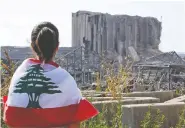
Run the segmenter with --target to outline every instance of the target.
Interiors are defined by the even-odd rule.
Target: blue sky
[[[112,14],[126,14],[130,15],[151,16],[158,18],[158,20],[162,21],[162,27],[163,27],[161,40],[160,49],[165,52],[174,50],[178,52],[185,52],[185,2],[176,0],[174,1],[157,1],[159,0],[151,1],[146,1],[117,0],[57,0],[0,0],[0,17],[1,15],[0,24],[0,45],[29,46],[30,35],[31,31],[35,24],[42,21],[49,21],[54,23],[58,28],[60,32],[60,38],[61,46],[71,46],[71,29],[72,25],[71,20],[71,13],[80,10],[86,10],[98,12],[106,12]]]

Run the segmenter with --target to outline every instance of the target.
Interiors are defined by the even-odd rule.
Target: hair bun
[[[49,22],[44,22],[40,24],[35,27],[32,32],[32,43],[34,42],[35,45],[32,46],[34,51],[36,52],[38,57],[39,57],[39,59],[45,62],[51,61],[55,54],[57,48],[59,44],[58,37],[59,35],[58,30],[54,25]],[[33,47],[34,46],[36,47]]]

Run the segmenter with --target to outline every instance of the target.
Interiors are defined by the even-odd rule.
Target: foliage
[[[5,56],[6,58],[6,62],[2,61],[1,59],[0,63],[1,61],[1,88],[2,86],[1,91],[1,96],[7,95],[9,86],[10,84],[11,79],[14,73],[16,65],[11,59],[9,56],[7,51],[4,51]]]
[[[156,113],[152,113],[152,110],[151,106],[149,106],[149,111],[147,112],[146,113],[143,121],[141,121],[141,126],[140,124],[141,128],[161,128],[161,126],[162,126],[165,119],[165,117],[158,108],[157,110],[155,109],[153,109],[153,111]]]
[[[15,70],[15,64],[11,59],[9,56],[7,51],[5,49],[4,52],[6,58],[6,62],[5,63],[2,59],[0,62],[1,62],[1,96],[4,96],[8,94],[9,84],[10,86],[11,79]],[[2,128],[6,128],[7,127],[3,120],[2,121],[2,117],[3,111],[1,106],[1,122]]]
[[[185,114],[184,116],[185,112],[185,108],[182,109],[184,110],[181,110],[178,123],[177,124],[175,128],[185,128],[185,116],[184,118]]]
[[[178,96],[181,96],[185,94],[185,92],[184,88],[178,88],[175,90],[175,94]]]
[[[102,66],[105,71],[103,71],[107,74],[104,74],[102,78],[100,78],[101,76],[99,72],[98,71],[96,80],[97,84],[96,91],[100,91],[102,86],[101,84],[101,80],[105,80],[106,82],[106,88],[105,92],[109,93],[113,98],[113,99],[119,101],[116,103],[112,103],[109,105],[103,104],[102,106],[102,110],[99,114],[99,115],[87,121],[82,123],[81,127],[84,128],[122,128],[122,113],[121,109],[122,103],[121,104],[122,93],[123,89],[119,87],[122,85],[121,87],[125,88],[127,84],[128,75],[125,69],[121,66],[119,66],[118,71],[118,73],[115,72],[113,65],[103,63]],[[94,97],[90,98],[93,99],[93,98]],[[124,127],[126,128],[126,126]]]

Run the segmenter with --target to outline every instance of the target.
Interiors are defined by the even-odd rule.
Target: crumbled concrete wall
[[[164,102],[173,98],[174,98],[174,92],[172,91],[154,91],[152,92],[137,92],[129,93],[125,96],[134,97],[155,97],[160,99],[160,102]]]
[[[99,101],[95,101],[91,103],[94,105],[101,113],[103,109],[105,115],[104,115],[106,119],[107,120],[111,120],[109,121],[113,120],[113,118],[115,115],[115,113],[118,109],[119,108],[118,105],[124,104],[124,105],[129,104],[137,104],[150,103],[154,103],[159,102],[159,99],[157,98],[148,97],[142,98],[137,97],[133,98],[130,97],[126,98],[125,99],[120,101],[120,102],[117,100],[113,100]],[[121,101],[121,104],[120,103]]]
[[[117,105],[121,103],[125,105],[132,104],[139,104],[158,103],[160,102],[160,99],[159,98],[147,97],[125,97],[123,100],[123,97],[120,101],[116,100],[111,100],[97,101],[93,101],[92,104],[100,111],[102,111],[103,105],[108,106],[106,107],[111,107],[113,104],[116,108]]]
[[[172,99],[175,98],[175,94],[174,91],[154,91],[150,92],[136,92],[126,93],[122,93],[123,97],[152,97],[159,98],[160,100],[160,102],[164,102]],[[96,92],[96,93],[92,91],[93,92],[87,91],[88,92],[84,91],[82,93],[84,97],[110,97],[112,96],[111,93],[103,92]]]
[[[164,103],[172,103],[181,102],[185,102],[185,95],[181,96],[180,96],[167,101]]]
[[[151,113],[152,115],[156,114],[156,109],[159,109],[164,115],[166,119],[164,122],[162,127],[160,128],[168,128],[173,127],[177,124],[179,119],[179,115],[181,111],[184,108],[185,104],[185,103],[181,102],[176,102],[178,103],[165,103],[147,104],[142,104],[124,105],[122,106],[122,110],[123,114],[122,118],[123,126],[126,125],[130,128],[140,128],[141,121],[143,120],[146,113],[149,109],[149,107],[150,105],[152,110]],[[155,112],[154,110],[155,108]]]
[[[135,61],[140,61],[140,58],[135,50],[131,45],[129,48],[128,46],[128,50],[132,59]]]
[[[159,22],[156,18],[150,17],[131,16],[125,15],[114,15],[99,13],[84,11],[79,11],[77,12],[72,14],[72,46],[77,46],[84,45],[84,43],[82,42],[89,43],[85,46],[90,50],[93,50],[98,52],[99,53],[103,52],[103,51],[112,49],[122,56],[126,56],[129,55],[128,47],[132,46],[135,49],[137,53],[141,55],[145,50],[148,51],[149,49],[153,49],[157,51],[160,42],[161,30],[161,22]]]

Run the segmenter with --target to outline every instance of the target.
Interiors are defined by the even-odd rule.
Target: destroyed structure
[[[116,59],[120,62],[123,63],[125,57],[129,57],[135,62],[133,66],[134,77],[138,79],[135,80],[136,84],[134,85],[137,86],[139,81],[143,80],[142,85],[148,85],[149,90],[156,89],[154,90],[167,89],[174,89],[174,86],[179,84],[184,86],[185,80],[185,71],[183,70],[185,67],[185,63],[175,52],[163,53],[159,50],[160,38],[161,37],[162,23],[157,20],[156,18],[150,17],[131,16],[125,15],[114,15],[99,13],[84,11],[79,11],[72,14],[72,46],[84,46],[86,51],[90,52],[95,52],[100,55],[107,53],[105,56],[110,59]],[[144,76],[147,76],[147,79],[144,79]]]
[[[100,54],[108,50],[111,54],[116,53],[118,57],[120,56],[123,58],[130,56],[136,61],[140,60],[140,57],[146,57],[154,55],[161,53],[158,48],[160,42],[161,30],[162,29],[161,24],[156,18],[150,17],[131,16],[125,15],[114,15],[99,13],[84,11],[80,11],[72,14],[72,46],[75,47],[80,46],[84,46],[90,51],[94,51]]]
[[[100,77],[106,75],[105,70],[101,67],[103,63],[111,64],[118,68],[117,66],[120,64],[125,64],[126,61],[130,60],[134,62],[132,67],[131,86],[137,90],[138,87],[143,87],[143,90],[166,90],[173,89],[179,87],[185,87],[185,61],[174,52],[163,53],[159,50],[159,46],[162,27],[162,23],[157,20],[156,18],[150,17],[130,16],[126,15],[114,15],[84,11],[79,11],[72,14],[72,48],[60,48],[56,58],[56,61],[72,75],[80,86],[84,85],[85,86],[92,85],[96,80],[96,72],[100,72]],[[23,61],[25,59],[21,56],[24,54],[32,51],[28,50],[23,52],[20,51],[20,55]],[[10,57],[15,56],[18,51],[10,51]]]
[[[135,86],[142,86],[150,90],[168,90],[181,89],[185,87],[185,61],[175,52],[166,52],[168,53],[163,53],[156,56],[155,56],[145,59],[145,61],[140,62],[134,65],[133,68],[133,72],[137,73],[136,74],[135,79],[136,77],[137,85]],[[141,85],[137,84],[139,83],[143,84]]]

